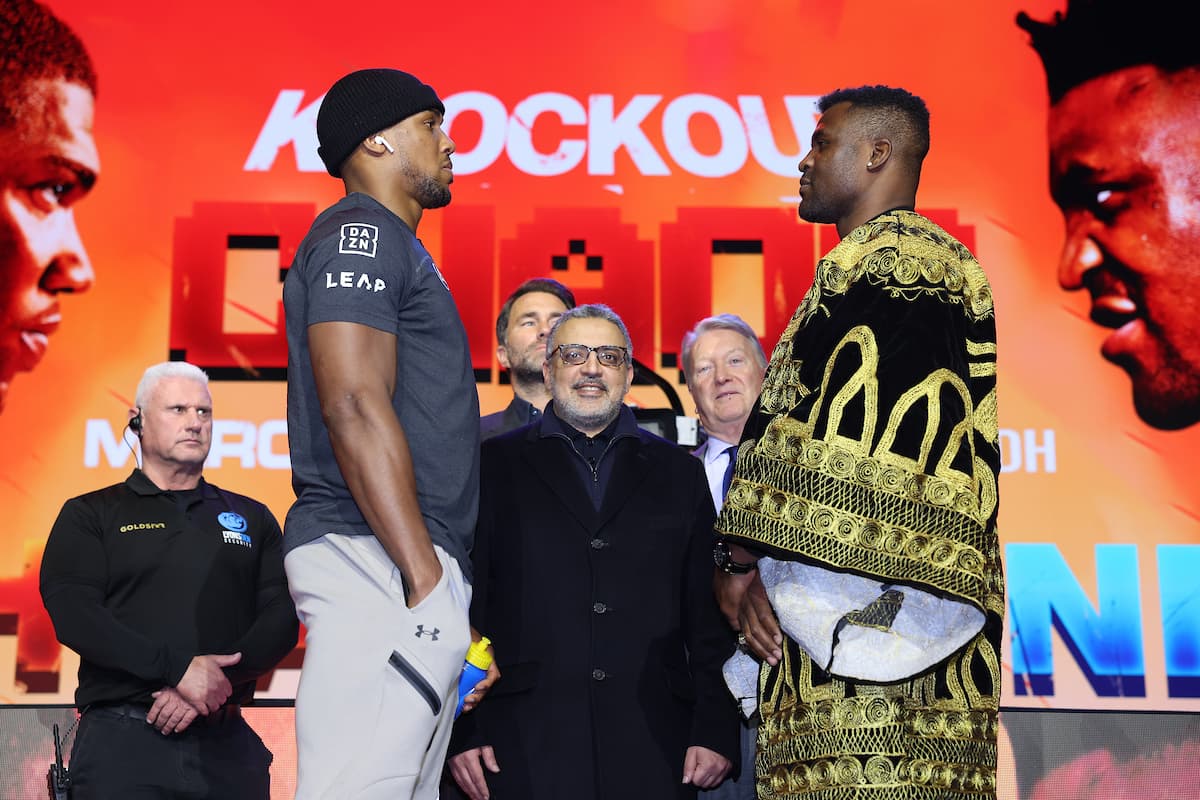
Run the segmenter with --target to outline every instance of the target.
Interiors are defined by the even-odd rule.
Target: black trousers
[[[238,713],[219,712],[213,719],[199,718],[186,731],[165,736],[145,721],[146,710],[131,706],[89,708],[81,718],[68,765],[72,783],[71,800],[167,800],[201,798],[213,800],[269,800],[271,752]]]

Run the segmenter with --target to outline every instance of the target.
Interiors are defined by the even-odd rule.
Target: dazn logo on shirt
[[[375,258],[377,249],[379,230],[377,226],[364,223],[347,223],[340,226],[339,253],[358,255]]]

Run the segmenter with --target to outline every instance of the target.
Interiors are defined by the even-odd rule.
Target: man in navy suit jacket
[[[684,336],[681,347],[682,365],[688,387],[707,438],[692,454],[702,460],[715,507],[719,512],[727,490],[743,428],[759,395],[767,364],[766,356],[758,337],[748,323],[734,314],[720,314],[702,320]],[[702,800],[755,800],[756,791],[753,765],[757,727],[753,720],[745,720],[741,732],[741,772],[714,789],[702,793]]]

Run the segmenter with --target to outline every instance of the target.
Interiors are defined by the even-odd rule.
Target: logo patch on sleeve
[[[360,223],[346,223],[341,226],[339,245],[339,253],[360,255],[375,258],[377,247],[379,230],[375,225]]]
[[[442,273],[434,261],[431,258],[429,262],[434,272],[445,289],[449,292],[450,288]]]
[[[231,530],[235,532],[242,532],[246,530],[248,526],[244,517],[237,513],[232,511],[227,511],[218,514],[218,523],[223,527]]]

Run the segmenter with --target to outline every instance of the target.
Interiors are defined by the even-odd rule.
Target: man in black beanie
[[[449,204],[454,144],[442,129],[444,107],[433,89],[407,73],[387,68],[356,71],[337,81],[323,98],[317,121],[319,154],[331,175],[344,180],[347,196],[319,215],[299,249],[285,281],[284,300],[289,348],[288,420],[295,501],[285,520],[285,571],[308,638],[295,709],[299,772],[296,798],[436,798],[464,656],[472,635],[466,614],[471,599],[469,551],[477,514],[479,409],[465,331],[444,278],[415,234],[424,210]]]

